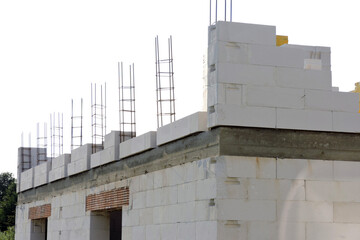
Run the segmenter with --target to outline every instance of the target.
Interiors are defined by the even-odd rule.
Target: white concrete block
[[[333,162],[334,168],[334,179],[338,181],[360,181],[360,162],[344,161],[335,161]]]
[[[219,199],[244,199],[248,198],[248,179],[244,179],[244,178],[241,179],[233,177],[223,178],[225,177],[217,177],[216,198]]]
[[[155,224],[159,224],[163,223],[164,216],[163,211],[164,213],[164,207],[154,207],[153,210],[153,223]]]
[[[219,199],[217,202],[218,220],[232,220],[255,221],[276,221],[276,201],[262,200],[255,200],[251,201],[239,199]]]
[[[211,179],[198,180],[196,183],[196,200],[212,199],[216,198],[216,178],[209,178]]]
[[[220,62],[257,65],[270,66],[290,67],[294,68],[303,69],[304,67],[305,52],[301,49],[289,48],[280,48],[275,46],[259,45],[231,42],[225,42],[219,41],[209,46],[209,66]]]
[[[357,182],[350,182],[328,181],[307,181],[306,186],[306,199],[310,201],[319,201],[342,202],[360,202],[360,190],[358,186],[360,184]]]
[[[217,230],[218,238],[216,239],[247,239],[248,231],[248,224],[245,222],[233,220],[229,220],[227,221],[219,221],[217,225]]]
[[[330,111],[303,110],[297,109],[284,109],[278,108],[276,112],[277,119],[276,126],[277,128],[286,129],[312,130],[319,131],[332,131],[332,123],[333,125],[332,116],[332,112]]]
[[[331,180],[333,177],[333,161],[316,160],[296,159],[277,159],[277,179],[294,179],[317,180]]]
[[[331,66],[331,51],[330,47],[309,46],[300,45],[285,44],[287,45],[283,45],[279,47],[284,48],[286,48],[301,49],[304,53],[306,59],[318,59],[322,61],[322,65],[327,67],[330,66]]]
[[[177,239],[177,224],[164,224],[160,226],[161,228],[161,235],[156,235],[156,238],[154,239],[158,240],[159,238],[159,236],[161,236],[161,240],[172,240]]]
[[[166,187],[161,189],[161,205],[167,205],[176,204],[178,200],[178,193],[176,185],[171,187]]]
[[[184,165],[185,169],[184,170],[184,181],[185,183],[195,181],[197,178],[197,172],[198,164],[197,166],[198,161],[192,161],[194,162],[189,162]]]
[[[154,189],[163,187],[164,186],[165,170],[166,169],[164,169],[154,172]]]
[[[198,112],[193,114],[186,117],[164,126],[159,128],[157,132],[157,145],[161,145],[170,142],[198,132],[206,131],[207,129],[206,125],[207,119],[207,112]]]
[[[146,227],[144,226],[134,226],[136,227],[132,227],[132,239],[146,239]]]
[[[256,157],[252,157],[232,156],[221,156],[217,159],[216,170],[216,175],[217,177],[232,178],[256,178],[257,166]]]
[[[106,164],[114,161],[119,160],[119,145],[115,146],[109,147],[103,150],[102,157],[102,164]]]
[[[67,170],[68,176],[74,175],[76,173],[75,168],[75,163],[69,163],[67,166]]]
[[[154,189],[156,190],[152,190],[146,191],[146,207],[150,207],[159,206],[161,205],[162,193],[162,189]]]
[[[275,128],[276,124],[276,112],[275,108],[263,107],[250,107],[231,105],[227,105],[219,104],[214,106],[212,111],[210,106],[208,113],[209,113],[208,120],[208,127],[211,128],[217,126],[239,126],[256,127]]]
[[[104,149],[111,147],[118,146],[120,143],[120,131],[111,131],[111,132],[105,135],[104,142]]]
[[[334,112],[333,113],[333,131],[340,132],[351,132],[356,133],[360,132],[360,114],[358,113],[335,112]]]
[[[92,144],[86,144],[82,146],[71,151],[71,162],[73,162],[79,159],[86,158],[90,158],[90,156],[92,153]]]
[[[230,63],[245,64],[250,64],[250,60],[249,59],[251,55],[251,51],[249,45],[249,44],[231,42],[227,42],[217,41],[217,42],[209,46],[208,56],[209,66],[216,64],[220,62]],[[257,64],[260,65],[262,64]]]
[[[217,221],[206,221],[202,222],[196,222],[196,236],[195,240],[217,240]]]
[[[150,172],[152,173],[144,174],[139,176],[139,191],[143,191],[152,190],[154,187],[154,177],[155,173],[154,172]]]
[[[76,161],[72,162],[67,165],[68,176],[69,176],[80,173],[86,171],[90,169],[90,156],[86,157],[88,158],[79,159]]]
[[[303,51],[300,49],[282,48],[274,46],[256,45],[248,45],[249,59],[250,64],[270,66],[290,67],[295,68],[303,68],[304,64],[304,60],[305,56]]]
[[[153,208],[146,208],[139,210],[139,220],[140,220],[139,224],[142,225],[149,225],[153,224],[154,212]]]
[[[272,179],[276,178],[276,159],[274,158],[270,158],[256,157],[256,168],[257,166],[256,173],[256,178],[264,179],[268,179],[268,178]]]
[[[132,237],[132,228],[130,227],[124,227],[123,225],[122,230],[122,238],[120,238],[126,240],[130,240],[134,239]]]
[[[160,231],[161,227],[161,225],[147,225],[146,228],[146,238],[142,238],[148,240],[158,240],[160,235],[161,235]]]
[[[182,213],[180,212],[181,210],[181,205],[175,204],[176,205],[171,205],[163,206],[162,212],[163,214],[163,219],[162,223],[175,223],[179,222],[180,217]]]
[[[339,92],[339,87],[332,87],[332,91],[335,92]]]
[[[304,59],[304,69],[309,70],[317,70],[321,71],[322,69],[322,63],[321,59]]]
[[[207,159],[202,159],[195,162],[195,167],[196,175],[195,175],[197,180],[201,180],[206,179],[212,176],[216,177],[215,176],[215,169],[212,169],[211,167],[212,163],[211,165],[212,158],[205,158]]]
[[[331,52],[331,48],[330,47],[318,46],[299,45],[294,44],[286,44],[279,47],[284,48],[291,48],[300,49],[306,52],[307,52],[307,54],[311,54],[312,52],[313,56],[311,57],[315,57],[315,55],[314,55],[316,52],[316,56],[322,57],[320,56],[325,53],[329,53]],[[310,59],[310,55],[309,56]]]
[[[333,222],[333,203],[323,201],[321,202],[297,201],[277,201],[277,215],[279,222]]]
[[[51,168],[51,161],[47,161],[39,165],[34,168],[34,187],[37,187],[48,183],[49,179],[49,171]]]
[[[133,209],[140,209],[145,208],[146,204],[146,192],[139,192],[135,193],[131,195],[132,199],[132,203]]]
[[[165,169],[163,177],[163,186],[173,186],[184,183],[184,178],[185,172],[184,174],[185,169],[182,165],[178,165],[173,167],[167,168]]]
[[[278,236],[277,226],[276,222],[250,222],[248,225],[248,239],[254,240],[258,239],[267,240],[279,239]]]
[[[210,34],[212,42],[217,40],[220,41],[238,42],[243,43],[248,43],[264,45],[269,45],[276,46],[276,30],[275,26],[271,26],[252,24],[241,23],[229,22],[224,22],[220,21],[216,23],[216,28],[212,29]]]
[[[103,151],[98,151],[100,152],[97,152],[93,154],[91,154],[90,159],[90,168],[94,168],[101,165],[101,159],[102,155],[101,157]]]
[[[225,104],[242,105],[242,95],[243,97],[242,91],[243,87],[242,85],[234,84],[224,84],[218,83],[220,84],[213,85],[208,87],[209,91],[208,104],[208,106],[212,106],[216,104]]]
[[[219,83],[245,84],[267,86],[275,86],[276,84],[274,80],[274,72],[276,68],[271,66],[265,66],[245,64],[227,63],[220,62],[215,65],[216,70],[213,75],[210,79],[209,84],[211,85]]]
[[[67,166],[62,166],[64,167],[60,167],[49,171],[49,182],[52,182],[60,179],[68,177],[67,176]]]
[[[195,216],[194,221],[202,221],[217,220],[215,219],[210,219],[210,201],[208,200],[204,200],[202,201],[196,201],[195,204]],[[211,207],[214,208],[214,206]]]
[[[305,223],[299,223],[281,222],[277,224],[276,222],[250,222],[248,225],[248,240],[257,240],[259,239],[264,240],[283,239],[302,240],[306,240],[306,232]]]
[[[308,109],[331,111],[344,112],[348,112],[357,113],[359,110],[359,93],[341,92],[324,91],[314,90],[305,90],[305,107]]]
[[[196,190],[196,186],[195,182],[188,182],[190,183],[181,184],[177,186],[178,190],[177,197],[178,195],[178,203],[181,203],[195,201]]]
[[[119,148],[119,156],[120,158],[124,158],[135,154],[143,152],[156,147],[156,132],[152,131],[150,132],[149,132],[139,136],[120,143]]]
[[[248,193],[249,199],[266,200],[305,200],[305,184],[304,180],[286,180],[254,179],[249,179]]]
[[[70,161],[71,155],[69,154],[65,154],[61,155],[53,159],[52,160],[52,169],[54,169],[66,166]]]
[[[347,223],[355,223],[360,224],[360,203],[334,203],[334,222]]]
[[[178,223],[177,228],[177,240],[183,240],[196,239],[196,223],[194,222],[191,222],[187,223]]]
[[[338,240],[345,239],[347,240],[358,239],[360,235],[360,224],[354,224],[332,223],[307,223],[306,226],[306,240],[317,240],[321,239],[332,240]]]
[[[277,86],[282,87],[298,88],[305,89],[316,89],[320,90],[331,91],[332,87],[332,80],[331,71],[326,71],[308,70],[292,68],[280,67],[275,67],[274,78]]]
[[[287,88],[272,87],[258,86],[254,86],[248,85],[245,89],[245,93],[246,105],[250,106],[267,107],[291,108],[296,109],[304,109],[304,97],[305,93],[303,89]]]
[[[140,190],[140,181],[139,177],[133,177],[127,180],[130,180],[128,181],[129,183],[129,189],[131,194],[137,192],[141,191]]]
[[[178,204],[179,208],[179,214],[178,221],[181,222],[189,222],[194,221],[194,220],[196,217],[196,205],[195,201],[191,202],[188,202],[180,204]]]
[[[103,150],[97,152],[93,154],[91,154],[90,161],[90,168],[93,168],[98,166],[107,164],[107,163],[119,160],[119,146],[111,146]]]
[[[22,172],[21,174],[20,191],[21,192],[29,189],[34,187],[34,168],[31,168],[27,170]]]

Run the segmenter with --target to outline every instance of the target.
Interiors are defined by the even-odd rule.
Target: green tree
[[[0,231],[5,231],[10,227],[15,225],[15,213],[17,198],[16,189],[16,185],[15,180],[10,173],[3,173],[1,174],[0,175],[0,190],[1,194],[0,199]]]
[[[14,240],[15,238],[15,227],[13,226],[11,227],[9,227],[8,230],[7,230],[4,232],[0,232],[0,240]]]
[[[7,172],[0,174],[0,202],[1,202],[3,197],[5,194],[6,190],[7,190],[10,183],[15,182],[15,180],[12,175],[11,173]]]

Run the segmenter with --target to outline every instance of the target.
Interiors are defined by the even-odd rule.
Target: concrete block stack
[[[91,155],[90,165],[92,169],[93,168],[116,160],[119,160],[119,151],[120,135],[120,131],[111,131],[110,133],[105,136],[104,145],[104,149]]]
[[[294,45],[284,45],[277,47],[275,43],[276,37],[276,30],[274,26],[268,26],[226,22],[220,22],[209,28],[208,69],[208,128],[223,125],[274,128],[325,131],[346,132],[360,132],[360,117],[358,110],[359,95],[355,93],[333,92],[331,81],[331,73],[330,48]]]
[[[129,179],[130,199],[128,207],[123,208],[123,239],[214,239],[218,239],[216,233],[217,229],[216,212],[216,207],[214,203],[214,198],[216,198],[216,187],[215,168],[210,158],[200,160],[134,177]]]
[[[48,239],[77,239],[81,240],[90,239],[90,229],[94,226],[90,220],[97,220],[95,217],[91,219],[90,215],[86,215],[84,210],[85,202],[85,190],[79,190],[75,192],[69,192],[52,198],[50,202],[51,206],[51,215],[48,222]],[[96,229],[92,232],[96,233]]]
[[[206,131],[207,129],[207,112],[198,112],[193,114],[159,128],[158,127],[156,141],[157,141],[157,145],[161,145],[187,136],[197,132]]]
[[[34,187],[37,187],[48,183],[49,181],[49,170],[50,172],[52,162],[49,160],[39,165],[34,168]]]
[[[21,173],[31,168],[36,166],[38,154],[39,152],[42,156],[47,154],[46,153],[46,149],[42,148],[37,148],[21,147],[19,149],[18,147],[18,152],[17,173],[17,180],[18,184],[16,184],[16,190],[18,194],[20,191],[21,179]]]
[[[360,163],[356,162],[295,159],[284,159],[234,156],[221,156],[216,159],[217,198],[216,203],[218,222],[218,239],[297,239],[302,240],[309,239],[313,240],[322,239],[353,239],[359,236],[360,220],[357,209],[360,209],[360,189],[358,188]]]
[[[82,172],[86,171],[90,169],[90,157],[92,153],[92,144],[86,144],[84,145],[71,151],[71,162],[67,165],[67,169],[68,175],[69,176]]]
[[[34,187],[34,168],[30,168],[30,169],[23,171],[20,175],[20,192],[27,190]]]
[[[118,156],[119,154],[120,158],[124,158],[145,151],[156,147],[156,134],[155,130],[150,132],[146,133],[137,137],[127,140],[119,144],[119,151]]]
[[[67,167],[71,160],[71,155],[69,154],[64,154],[52,160],[52,164],[51,169],[49,173],[49,182],[51,182],[64,178],[68,176]]]

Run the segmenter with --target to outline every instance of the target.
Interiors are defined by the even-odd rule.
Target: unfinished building
[[[272,240],[305,240],[358,239],[360,235],[360,135],[359,94],[339,92],[332,88],[331,77],[330,48],[284,44],[277,47],[275,26],[270,26],[225,22],[218,22],[209,27],[207,112],[199,112],[161,127],[155,132],[149,132],[120,143],[118,131],[113,131],[105,137],[103,150],[92,155],[90,145],[86,144],[48,162],[37,165],[34,161],[29,169],[19,172],[18,206],[16,212],[16,240],[69,240],[121,239],[125,240],[178,239],[210,240],[221,239]],[[27,151],[30,160],[36,151],[19,148],[19,159]]]

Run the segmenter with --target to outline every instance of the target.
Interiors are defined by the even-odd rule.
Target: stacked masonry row
[[[291,129],[342,132],[360,132],[360,116],[358,112],[359,95],[357,93],[337,92],[336,88],[332,88],[331,75],[330,48],[294,45],[288,45],[276,46],[276,30],[274,26],[267,26],[237,23],[218,22],[215,26],[209,27],[208,72],[208,127],[223,125]]]
[[[86,144],[78,148],[71,151],[71,154],[65,154],[36,166],[34,160],[31,168],[20,173],[18,177],[19,181],[18,191],[20,192],[71,176],[111,162],[116,161],[157,147],[158,146],[195,133],[207,130],[207,116],[206,112],[199,112],[160,128],[157,132],[153,131],[125,141],[120,143],[120,131],[113,131],[105,136],[104,149],[92,154],[92,144]],[[32,149],[32,158],[36,160],[36,148]],[[21,149],[19,149],[19,165],[21,162]]]

